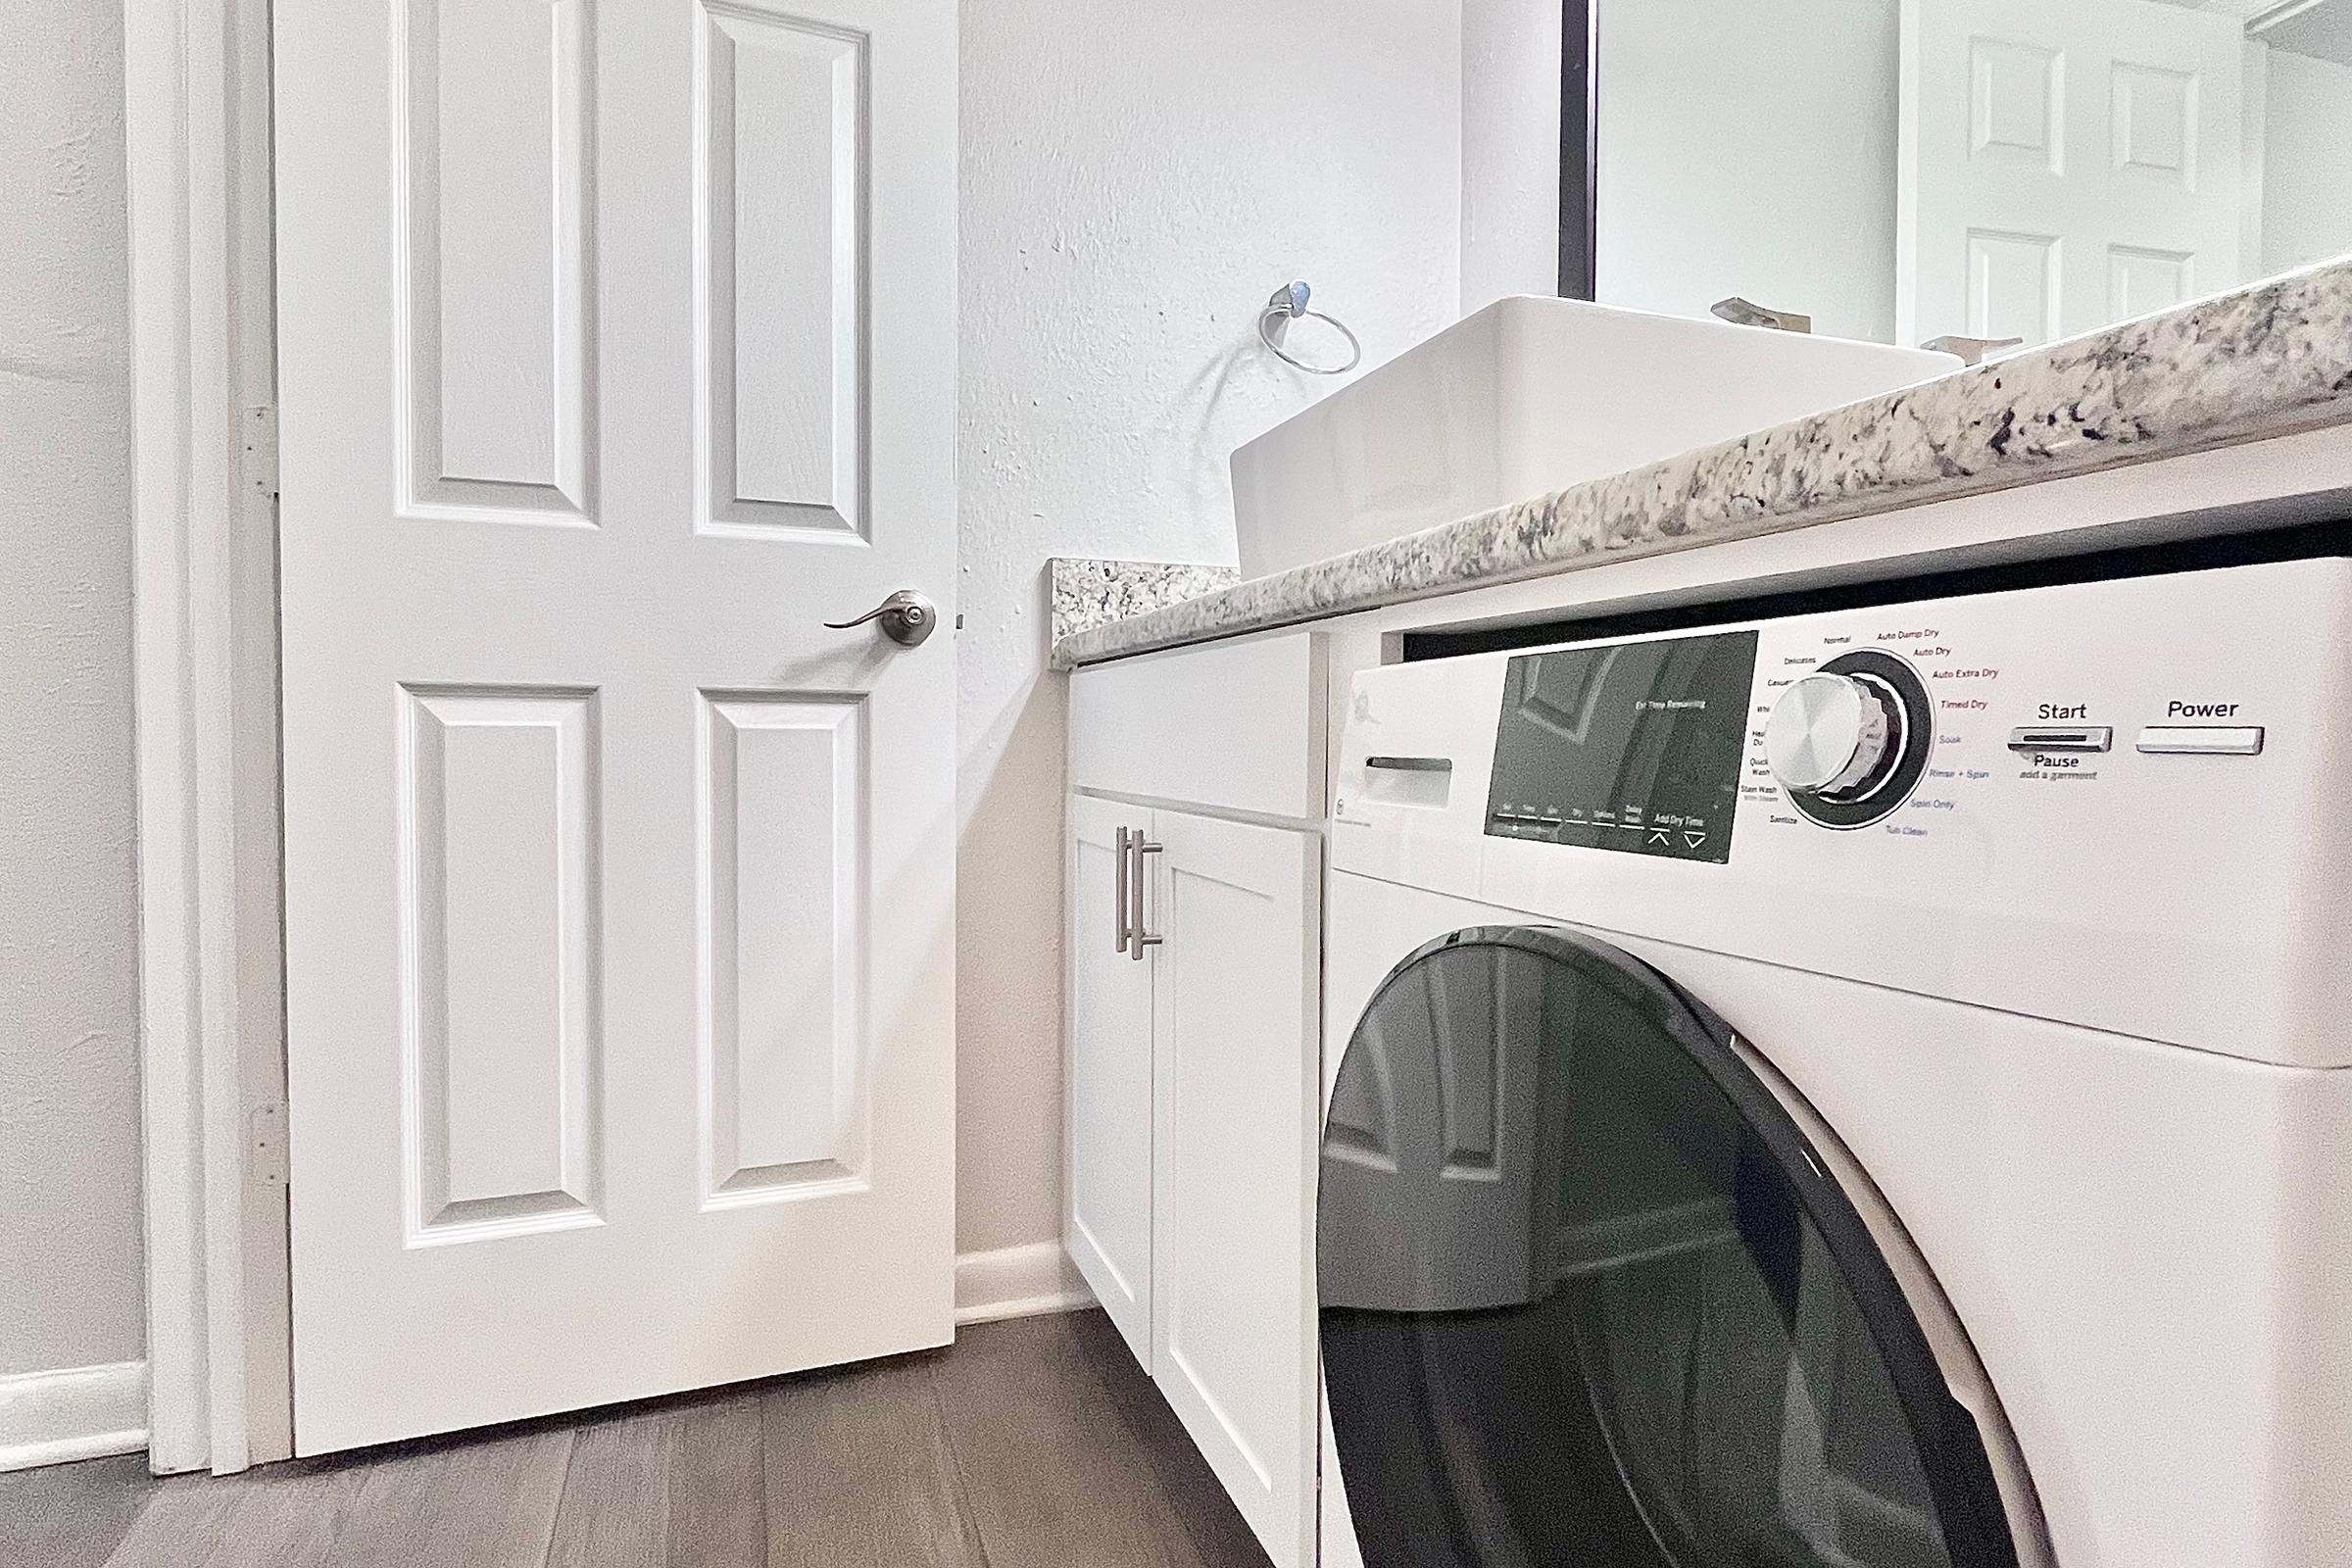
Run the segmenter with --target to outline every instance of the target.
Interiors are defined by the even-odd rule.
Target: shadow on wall
[[[986,732],[957,737],[963,759],[989,759],[980,788],[963,803],[957,845],[957,1248],[965,1254],[1015,1247],[1058,1234],[1061,1202],[1062,809],[1066,723],[1061,682],[1034,672],[991,716]],[[1027,595],[1040,628],[1050,627],[1050,573],[1040,568]]]
[[[1353,380],[1363,368],[1346,375],[1320,377],[1285,365],[1258,340],[1253,320],[1246,337],[1228,345],[1199,368],[1170,403],[1174,428],[1164,456],[1173,465],[1183,466],[1175,481],[1188,514],[1221,517],[1225,525],[1225,547],[1211,564],[1229,564],[1241,558],[1233,533],[1234,514],[1230,462],[1232,451]]]

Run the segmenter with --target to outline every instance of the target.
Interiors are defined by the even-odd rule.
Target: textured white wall
[[[47,0],[15,7],[0,36],[0,1375],[136,1359],[142,1354],[135,1037],[124,178],[122,164],[121,7],[117,0]]]
[[[2269,50],[2263,167],[2261,272],[2268,273],[2287,270],[2352,251],[2352,67],[2276,48]]]
[[[959,1248],[974,1252],[1059,1236],[1062,685],[1046,674],[1045,559],[1054,554],[1233,562],[1227,463],[1231,449],[1333,387],[1266,361],[1252,335],[1257,310],[1274,287],[1297,275],[1362,336],[1369,366],[1451,321],[1456,306],[1460,171],[1459,7],[1455,0],[1308,0],[1279,8],[1245,0],[1027,0],[963,8],[960,509],[961,513],[959,1022]]]

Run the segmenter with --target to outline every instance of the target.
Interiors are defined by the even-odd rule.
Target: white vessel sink
[[[1553,298],[1514,297],[1497,301],[1358,379],[1235,452],[1231,461],[1241,565],[1245,577],[1282,570],[1940,375],[1961,363],[1947,354],[1643,313]]]

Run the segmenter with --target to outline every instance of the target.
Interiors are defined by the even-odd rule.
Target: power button
[[[2263,751],[2265,731],[2259,726],[2164,725],[2143,727],[2137,738],[2136,751],[2145,754],[2214,755],[2221,756],[2257,756]]]

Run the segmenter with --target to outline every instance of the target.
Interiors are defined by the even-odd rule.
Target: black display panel
[[[1757,632],[1749,630],[1705,636],[1582,647],[1515,657],[1509,662],[1489,797],[1486,834],[1720,863],[1728,860],[1757,649]]]

